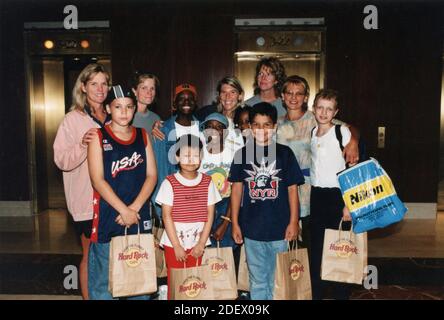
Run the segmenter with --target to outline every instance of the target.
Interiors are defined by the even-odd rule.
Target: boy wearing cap
[[[163,126],[159,129],[166,138],[162,140],[158,139],[153,139],[153,148],[157,164],[158,182],[151,200],[155,208],[156,213],[161,219],[161,208],[155,201],[161,182],[168,176],[178,171],[178,167],[173,148],[178,138],[189,133],[195,136],[200,136],[199,124],[198,120],[193,115],[197,105],[196,102],[197,92],[195,87],[190,84],[181,84],[175,88],[173,107],[177,113],[164,122]]]
[[[108,273],[110,242],[112,237],[124,235],[126,226],[128,234],[147,233],[151,233],[151,219],[148,199],[152,192],[157,181],[157,171],[151,143],[146,131],[142,128],[136,128],[130,125],[135,111],[135,104],[131,89],[118,85],[111,88],[106,101],[106,110],[111,116],[112,122],[99,130],[88,147],[88,162],[89,172],[94,190],[94,213],[88,264],[88,286],[90,300],[109,300],[113,298],[108,289],[109,278]],[[137,296],[130,299],[149,299],[149,296]]]
[[[211,176],[213,182],[216,186],[223,201],[216,203],[216,208],[214,220],[211,232],[212,245],[215,246],[219,240],[221,247],[237,247],[231,236],[231,212],[229,206],[229,201],[231,194],[231,184],[228,180],[231,165],[236,150],[225,146],[225,142],[228,135],[228,131],[229,123],[227,118],[223,115],[219,113],[212,113],[205,118],[200,126],[205,138],[205,145],[203,149],[203,157],[199,171]]]

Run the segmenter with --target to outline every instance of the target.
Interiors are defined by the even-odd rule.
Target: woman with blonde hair
[[[130,84],[137,101],[137,109],[133,119],[132,125],[135,127],[143,128],[151,135],[152,128],[155,122],[161,120],[158,114],[154,113],[152,109],[155,105],[157,101],[157,93],[159,92],[160,82],[156,75],[147,72],[139,71],[135,71],[131,79]]]
[[[231,146],[236,150],[243,147],[243,139],[240,133],[235,131],[234,116],[237,108],[244,106],[244,90],[239,80],[233,76],[226,76],[219,81],[217,85],[217,95],[215,101],[210,105],[205,106],[195,111],[195,117],[202,123],[211,113],[221,113],[227,118],[229,125],[227,129],[229,131],[227,139],[227,144]],[[164,140],[165,136],[160,129],[163,125],[160,120],[154,123],[152,134],[157,140]]]
[[[229,120],[233,120],[235,111],[238,107],[243,107],[244,103],[244,90],[239,80],[235,77],[224,77],[218,82],[217,87],[217,96],[215,100],[212,105],[205,106],[201,108],[196,111],[196,117],[202,122],[206,117],[212,113],[216,112],[221,113],[226,116]]]
[[[97,129],[103,127],[109,120],[104,107],[104,102],[107,96],[110,84],[110,75],[101,64],[88,64],[79,75],[72,92],[72,105],[70,110],[65,116],[58,129],[54,144],[54,160],[57,167],[63,171],[64,188],[68,211],[71,214],[76,232],[80,238],[82,247],[82,259],[80,263],[80,285],[83,299],[88,300],[88,282],[87,277],[88,255],[92,225],[93,213],[93,191],[88,170],[87,157],[87,147],[97,133]]]

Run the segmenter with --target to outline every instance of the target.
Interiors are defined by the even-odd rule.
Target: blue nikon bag
[[[353,222],[353,232],[360,233],[377,228],[382,228],[402,220],[407,210],[397,195],[391,180],[385,171],[375,159],[371,158],[368,160],[360,163],[337,174],[338,180],[345,204],[350,211]]]

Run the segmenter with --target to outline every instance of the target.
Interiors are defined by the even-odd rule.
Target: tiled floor
[[[80,259],[80,243],[76,237],[71,223],[65,210],[50,210],[27,220],[27,225],[32,225],[34,230],[27,232],[0,232],[0,300],[5,299],[78,299],[79,290],[71,291],[63,289],[63,267],[69,264],[76,265]],[[359,286],[353,290],[352,299],[444,299],[444,213],[439,213],[436,220],[406,220],[387,228],[370,232],[368,245],[369,263],[377,266],[379,275],[379,288],[375,290],[367,290]],[[1,218],[2,230],[13,230],[19,220]]]
[[[368,233],[368,251],[369,257],[397,257],[444,258],[444,212],[438,214],[436,220],[428,219],[406,219],[396,224],[383,229],[374,230]],[[65,210],[50,210],[30,219],[34,225],[34,231],[28,232],[0,232],[0,253],[38,253],[69,254],[81,254],[80,243],[76,237],[71,223]],[[2,218],[0,224],[14,224],[15,218]]]
[[[29,232],[10,232],[6,231],[0,232],[0,253],[21,253],[66,254],[81,254],[81,247],[80,242],[77,238],[71,222],[66,210],[61,209],[59,210],[48,210],[34,217],[26,218],[32,221],[29,223],[33,225],[33,230]],[[17,218],[1,218],[0,223],[12,225],[11,229],[14,230],[14,223],[17,223]]]

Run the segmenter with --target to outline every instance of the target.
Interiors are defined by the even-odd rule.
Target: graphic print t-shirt
[[[264,147],[256,145],[254,142],[250,142],[236,153],[230,171],[229,182],[243,182],[243,191],[239,221],[243,235],[249,239],[261,241],[269,241],[284,240],[285,232],[290,220],[290,211],[288,197],[288,187],[294,185],[302,185],[305,181],[294,154],[289,147],[275,143]]]

